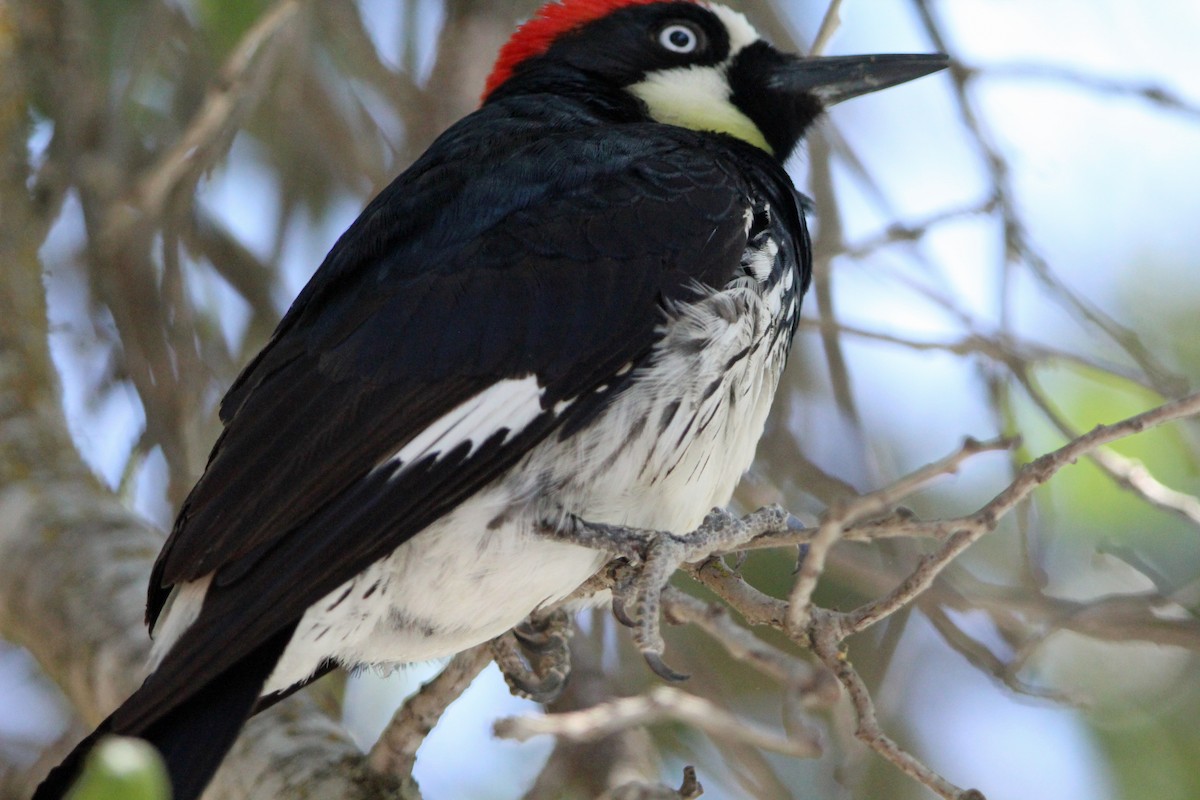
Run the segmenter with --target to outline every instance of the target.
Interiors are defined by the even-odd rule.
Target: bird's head
[[[654,121],[735,136],[786,160],[813,121],[828,107],[843,100],[924,76],[948,66],[945,55],[872,55],[808,59],[779,51],[760,37],[743,15],[719,4],[693,0],[559,0],[543,6],[505,45],[487,83],[483,101],[512,92],[547,88],[537,77],[551,74],[580,76],[596,88],[624,90],[637,99],[644,116]]]

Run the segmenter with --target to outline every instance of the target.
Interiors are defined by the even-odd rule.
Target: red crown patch
[[[483,97],[484,101],[497,88],[509,79],[518,65],[530,58],[543,54],[559,36],[603,17],[619,9],[630,6],[649,4],[665,0],[559,0],[543,6],[531,19],[522,24],[500,51],[497,61],[487,81]]]

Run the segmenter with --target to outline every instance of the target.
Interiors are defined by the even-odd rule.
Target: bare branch
[[[669,586],[663,594],[664,611],[668,619],[677,624],[691,624],[703,630],[722,645],[733,657],[750,665],[787,687],[809,690],[814,684],[816,676],[823,674],[813,670],[810,665],[771,647],[749,631],[733,622],[724,606],[717,604],[708,604]]]
[[[771,751],[803,758],[814,758],[821,753],[817,741],[798,739],[786,739],[740,719],[707,700],[670,687],[659,686],[646,695],[615,699],[581,711],[539,716],[508,717],[498,720],[494,727],[497,737],[524,741],[540,735],[554,735],[573,741],[594,741],[624,729],[667,721],[682,722],[705,732],[713,737],[738,741]]]
[[[959,450],[900,479],[889,486],[847,502],[842,507],[831,509],[810,542],[788,600],[788,628],[795,636],[807,628],[812,607],[811,596],[824,569],[829,550],[843,537],[846,528],[864,519],[890,510],[896,503],[924,487],[937,478],[955,472],[964,461],[979,453],[1011,449],[1013,441],[1004,439],[988,442],[966,439]]]
[[[1195,525],[1200,527],[1200,501],[1197,497],[1168,487],[1155,478],[1141,461],[1123,456],[1111,450],[1099,449],[1090,454],[1091,458],[1120,485],[1134,492],[1151,505],[1173,513]]]
[[[402,705],[368,754],[368,761],[373,769],[379,773],[402,777],[410,775],[416,759],[417,750],[451,703],[464,692],[475,678],[492,661],[489,643],[484,643],[456,655],[438,675],[426,683]]]
[[[963,790],[948,781],[915,758],[884,733],[879,724],[873,703],[866,686],[841,649],[837,632],[839,625],[819,614],[814,620],[813,648],[815,653],[836,676],[848,693],[858,721],[856,736],[903,772],[931,789],[946,800],[986,800],[978,790]]]
[[[1196,393],[1111,425],[1101,425],[1059,449],[1038,458],[1021,469],[1015,481],[972,516],[948,523],[955,529],[938,551],[923,559],[917,569],[889,595],[846,614],[843,619],[845,634],[857,633],[893,613],[926,590],[941,571],[963,551],[987,532],[995,528],[1001,518],[1023,500],[1037,487],[1045,483],[1061,469],[1105,444],[1178,419],[1200,414],[1200,393]]]
[[[1098,449],[1088,454],[1089,458],[1119,486],[1139,496],[1144,502],[1180,517],[1194,525],[1200,526],[1200,499],[1167,487],[1156,479],[1144,465],[1134,459],[1127,458],[1111,450]],[[1028,369],[1018,369],[1015,375],[1030,398],[1049,421],[1068,439],[1078,438],[1079,434],[1062,416],[1036,384]]]
[[[164,213],[172,196],[189,191],[196,180],[222,156],[245,115],[258,96],[287,32],[295,22],[302,8],[300,0],[279,0],[243,37],[222,69],[218,84],[210,90],[203,105],[179,140],[140,180],[136,192],[137,215],[157,219]],[[109,235],[121,238],[120,228],[133,222],[127,209],[123,215],[114,208]]]
[[[1200,120],[1200,105],[1189,101],[1160,84],[1132,81],[1126,79],[1105,77],[1064,66],[1048,64],[1000,64],[978,69],[981,77],[1000,79],[1039,80],[1067,83],[1075,87],[1104,94],[1129,97],[1143,100],[1161,108]]]
[[[996,197],[991,197],[982,202],[960,207],[944,210],[913,223],[894,223],[878,234],[853,245],[848,245],[841,255],[856,259],[862,259],[873,255],[881,249],[894,244],[920,241],[932,228],[944,223],[993,212],[997,206]]]
[[[950,73],[959,114],[985,164],[993,185],[993,195],[999,207],[1003,228],[1003,264],[1006,276],[1005,285],[1010,285],[1011,267],[1020,262],[1050,291],[1050,296],[1084,324],[1101,332],[1125,351],[1144,372],[1159,393],[1167,396],[1178,395],[1187,391],[1189,382],[1165,366],[1159,358],[1144,345],[1137,333],[1076,293],[1063,283],[1050,264],[1033,245],[1027,228],[1020,216],[1011,180],[1010,167],[996,142],[996,137],[977,110],[969,88],[971,81],[982,73],[956,62],[951,65]],[[912,0],[926,33],[941,52],[951,52],[944,28],[932,3],[927,0]],[[1008,294],[1006,290],[1002,299],[1003,327],[1007,328]]]
[[[823,54],[841,24],[840,12],[842,0],[831,0],[826,10],[812,46],[809,51],[809,56],[819,56]]]

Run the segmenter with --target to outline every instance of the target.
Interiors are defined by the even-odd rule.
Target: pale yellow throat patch
[[[773,152],[758,126],[730,101],[728,84],[722,68],[718,66],[701,67],[693,66],[673,69],[650,74],[642,81],[629,87],[629,91],[645,103],[654,119],[660,122],[702,131],[711,131],[729,134],[771,153]]]

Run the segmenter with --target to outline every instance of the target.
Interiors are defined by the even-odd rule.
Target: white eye
[[[682,54],[689,54],[694,52],[699,48],[700,38],[696,30],[689,26],[681,24],[672,24],[663,28],[659,35],[659,43],[666,49],[672,52]]]

